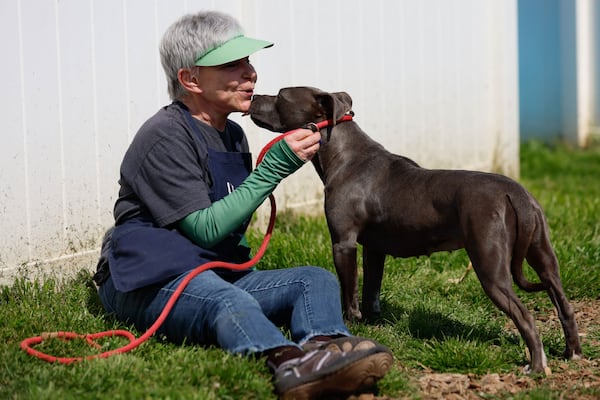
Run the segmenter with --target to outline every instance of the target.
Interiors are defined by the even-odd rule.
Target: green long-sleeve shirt
[[[265,155],[262,161],[238,187],[231,193],[206,208],[191,213],[178,222],[178,226],[181,232],[198,245],[205,248],[210,248],[218,243],[241,225],[262,203],[283,179],[299,169],[304,163],[289,147],[283,139],[273,145]]]

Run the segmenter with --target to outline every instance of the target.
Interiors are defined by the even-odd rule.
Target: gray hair
[[[168,90],[171,100],[177,100],[187,93],[178,80],[178,70],[193,67],[197,58],[207,51],[220,45],[234,37],[243,34],[243,29],[237,20],[226,14],[214,11],[208,11],[183,16],[169,27],[163,35],[159,48],[161,61],[168,83]]]

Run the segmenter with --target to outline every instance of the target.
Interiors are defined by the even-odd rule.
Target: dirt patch
[[[549,362],[552,371],[551,375],[544,378],[534,378],[519,372],[503,374],[495,373],[479,376],[473,374],[439,373],[426,369],[419,371],[415,371],[415,378],[414,387],[420,389],[420,393],[415,395],[425,400],[471,400],[485,398],[510,398],[521,391],[542,388],[554,391],[560,399],[596,400],[600,391],[600,360],[586,358],[568,361],[552,358]],[[579,327],[579,332],[583,343],[589,348],[598,348],[600,344],[600,300],[585,302],[572,302]],[[551,314],[544,317],[537,317],[542,323],[539,327],[542,332],[561,329],[559,320],[555,314]],[[352,400],[394,400],[385,396],[362,395],[351,397]]]
[[[577,360],[574,366],[570,364],[563,366],[565,370],[557,371],[550,376],[542,379],[534,379],[530,377],[513,373],[505,374],[490,374],[479,377],[471,374],[450,374],[426,373],[417,380],[422,392],[423,399],[467,400],[478,399],[493,396],[509,397],[521,391],[538,387],[543,387],[561,394],[560,399],[598,399],[597,394],[600,389],[600,381],[598,363],[587,360]],[[592,388],[596,389],[595,394],[585,394]]]

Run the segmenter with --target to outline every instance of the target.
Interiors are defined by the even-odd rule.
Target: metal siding
[[[28,239],[27,184],[27,155],[23,133],[26,128],[23,79],[21,45],[22,40],[20,22],[20,8],[16,2],[0,2],[0,35],[2,46],[3,60],[1,64],[2,72],[6,78],[0,81],[0,109],[2,113],[2,136],[3,142],[0,159],[0,179],[2,191],[0,195],[0,211],[4,228],[0,233],[3,246],[0,256],[0,267],[16,265],[23,259],[29,258],[27,243]]]
[[[133,130],[131,126],[128,107],[130,95],[127,70],[127,48],[124,36],[126,22],[122,1],[117,0],[90,1],[93,18],[91,27],[92,33],[93,80],[94,102],[91,106],[94,110],[94,141],[96,148],[95,162],[97,191],[95,200],[97,209],[99,229],[110,224],[112,220],[112,209],[118,191],[119,166]]]
[[[592,11],[590,16],[591,34],[592,38],[591,39],[591,57],[590,74],[592,83],[591,104],[590,103],[591,113],[590,132],[597,141],[600,136],[600,5],[597,1],[593,1],[591,4]]]
[[[160,38],[167,26],[183,13],[206,9],[220,9],[238,18],[249,35],[275,41],[274,47],[251,56],[259,75],[257,93],[275,93],[281,86],[312,85],[330,91],[346,91],[353,97],[356,119],[365,131],[391,151],[412,157],[427,167],[464,167],[488,170],[501,165],[510,174],[518,165],[518,145],[516,89],[516,2],[482,2],[475,0],[382,1],[285,1],[277,0],[177,1],[155,0],[59,1],[7,0],[0,3],[0,32],[5,60],[0,66],[1,73],[15,79],[3,81],[0,97],[5,144],[1,150],[0,177],[3,183],[0,203],[6,227],[0,235],[4,246],[0,259],[0,283],[8,283],[18,272],[31,276],[40,271],[65,270],[70,258],[73,268],[93,268],[103,230],[112,223],[112,208],[117,195],[119,163],[134,133],[159,107],[169,101],[157,49]],[[276,191],[279,209],[321,210],[322,186],[310,164],[281,184]],[[254,126],[249,119],[236,115],[231,117],[245,126],[255,156],[274,135]]]
[[[600,89],[596,79],[599,74],[598,59],[600,43],[600,32],[597,21],[600,15],[597,0],[518,0],[518,10],[520,129],[522,138],[549,141],[564,140],[575,144],[584,145],[598,135],[600,123],[599,106],[598,100]]]
[[[24,106],[27,123],[26,129],[23,133],[27,156],[27,186],[26,211],[29,217],[28,226],[28,236],[25,243],[30,249],[31,254],[41,258],[51,257],[54,252],[61,252],[64,248],[64,229],[63,220],[64,203],[63,182],[64,166],[62,156],[63,145],[62,114],[62,89],[60,85],[58,44],[57,11],[54,3],[50,2],[22,1],[21,25],[23,64]]]
[[[521,116],[520,129],[522,135],[526,138],[550,138],[559,135],[562,124],[560,85],[560,67],[561,49],[559,44],[560,40],[560,17],[559,6],[560,0],[527,0],[518,2],[519,12],[519,45],[518,49],[520,61],[519,67],[520,81],[520,112]]]
[[[72,0],[58,2],[56,8],[58,63],[57,79],[59,83],[59,109],[61,174],[59,182],[62,194],[62,220],[64,253],[84,250],[90,241],[93,245],[98,234],[96,229],[90,229],[97,221],[97,208],[93,201],[97,198],[96,165],[96,148],[94,124],[95,120],[94,109],[89,105],[94,104],[93,55],[92,25],[90,3]]]

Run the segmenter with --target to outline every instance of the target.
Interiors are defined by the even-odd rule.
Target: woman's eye
[[[250,64],[250,61],[248,57],[247,58],[233,61],[222,65],[223,68],[232,69],[239,67],[241,64],[245,63]]]

